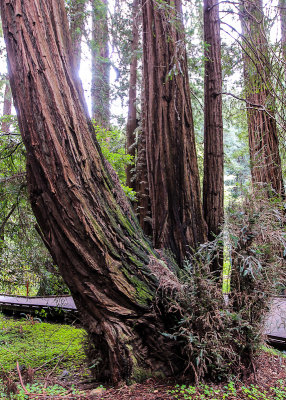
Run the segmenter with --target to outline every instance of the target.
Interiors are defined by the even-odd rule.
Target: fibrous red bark
[[[11,91],[10,84],[7,76],[7,82],[5,86],[4,100],[3,107],[3,116],[7,116],[11,115],[12,109],[12,96]],[[1,131],[6,134],[10,133],[9,132],[10,127],[10,123],[6,121],[2,121],[1,126]]]
[[[134,0],[133,2],[132,19],[133,17],[132,37],[131,54],[130,73],[129,90],[128,113],[127,123],[126,130],[126,140],[127,154],[131,155],[135,161],[136,150],[135,146],[136,142],[135,131],[137,127],[137,112],[136,108],[137,92],[136,88],[137,82],[137,65],[139,38],[139,0]],[[128,165],[126,169],[126,184],[133,189],[136,190],[136,184],[135,180],[134,173],[132,173],[133,165]]]
[[[70,29],[72,44],[72,50],[74,55],[75,63],[75,67],[78,72],[80,67],[81,57],[81,46],[82,36],[84,28],[85,22],[85,10],[86,0],[71,0],[70,5],[69,11],[70,21]]]
[[[279,0],[280,21],[281,25],[281,35],[282,53],[284,58],[284,62],[286,59],[286,0]]]
[[[170,331],[175,321],[171,311],[155,312],[159,305],[155,300],[160,283],[160,277],[164,276],[168,286],[181,287],[176,277],[152,249],[140,230],[131,208],[124,196],[115,173],[103,159],[88,116],[81,89],[74,78],[73,57],[71,52],[68,24],[63,0],[5,0],[1,5],[1,14],[8,55],[11,86],[21,132],[27,151],[27,178],[32,207],[37,219],[43,238],[72,293],[83,322],[89,333],[93,346],[98,351],[98,379],[111,379],[116,383],[143,373],[156,371],[167,374],[178,370],[182,363],[180,345],[161,333]]]
[[[267,188],[269,195],[284,195],[284,189],[282,177],[281,161],[279,151],[279,145],[275,115],[275,102],[271,94],[270,85],[270,66],[268,50],[268,45],[263,22],[264,18],[262,0],[241,1],[241,12],[240,16],[242,27],[244,53],[243,51],[245,89],[247,104],[247,113],[251,167],[252,183],[254,188]]]
[[[187,252],[197,247],[199,243],[204,242],[206,237],[206,226],[203,217],[200,195],[200,186],[195,145],[194,131],[184,37],[184,30],[181,18],[181,0],[157,2],[153,0],[144,0],[142,4],[143,18],[143,62],[144,100],[145,111],[143,130],[146,136],[148,179],[154,246],[158,248],[169,248],[175,256],[178,262],[182,263]]]
[[[107,0],[91,0],[92,8],[92,41],[91,45],[92,61],[92,78],[91,89],[92,111],[92,118],[94,118],[97,124],[101,125],[105,128],[109,129],[110,117],[110,71],[109,48],[109,36],[107,16],[108,8]]]
[[[221,43],[220,38],[220,30],[219,7],[217,0],[204,0],[204,31],[205,53],[205,68],[204,91],[204,170],[203,193],[203,203],[204,217],[208,226],[208,237],[210,241],[221,232],[223,221],[224,211],[223,207],[224,193],[224,182],[223,167],[224,169],[223,142],[222,93]]]

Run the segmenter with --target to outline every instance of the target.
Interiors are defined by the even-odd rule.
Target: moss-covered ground
[[[85,357],[83,345],[86,335],[84,330],[73,326],[36,321],[32,318],[25,318],[18,320],[6,317],[0,313],[0,368],[6,372],[16,370],[16,363],[18,362],[22,369],[32,368],[43,373],[43,370],[48,371],[52,369],[59,374],[64,370],[68,370],[70,374],[85,369]]]

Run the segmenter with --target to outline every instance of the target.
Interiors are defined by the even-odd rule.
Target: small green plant
[[[286,393],[285,380],[278,380],[278,385],[274,387],[271,387],[270,390],[276,395],[275,400],[285,400],[286,398]]]
[[[228,382],[228,384],[222,387],[214,387],[201,383],[196,386],[176,385],[169,393],[173,395],[175,399],[182,400],[235,400],[233,399],[242,400],[286,400],[286,395],[285,380],[278,380],[276,386],[262,389],[256,385],[245,386],[238,382],[236,384],[232,381]]]
[[[200,384],[196,386],[176,385],[174,389],[169,392],[173,394],[175,399],[194,400],[206,400],[208,399],[217,400],[221,399],[221,393],[220,389],[217,389],[205,384]]]
[[[236,384],[232,381],[228,382],[227,386],[224,386],[224,390],[225,388],[223,395],[223,400],[231,398],[236,398],[237,392],[235,385]]]
[[[57,384],[45,387],[44,383],[34,383],[32,384],[27,384],[25,387],[28,393],[32,394],[36,394],[50,396],[60,396],[64,399],[66,394],[73,394],[75,395],[80,393],[73,385],[69,390]],[[4,383],[0,383],[0,400],[26,400],[29,398],[25,391],[21,385],[17,385],[18,393],[11,393],[7,394],[6,389]]]

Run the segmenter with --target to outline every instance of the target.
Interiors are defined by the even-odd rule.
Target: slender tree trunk
[[[107,0],[91,0],[92,6],[92,41],[91,45],[92,53],[92,81],[91,88],[92,110],[92,116],[98,124],[108,129],[110,120],[110,72],[109,49],[109,37],[107,17],[108,5]]]
[[[151,203],[153,235],[154,247],[159,248],[168,247],[174,254],[177,260],[181,264],[187,252],[197,247],[199,243],[204,242],[206,237],[206,226],[203,216],[200,195],[200,188],[190,96],[183,27],[181,20],[181,5],[179,0],[174,2],[164,1],[161,7],[155,0],[147,0],[142,2],[143,16],[143,69],[145,108],[144,130],[146,135],[147,158],[149,191]]]
[[[0,256],[1,254],[1,247],[2,249],[1,243],[2,241],[3,243],[4,239],[5,226],[9,220],[16,208],[17,204],[14,204],[11,208],[8,213],[1,222],[0,227]]]
[[[223,204],[224,196],[224,176],[223,135],[222,102],[222,88],[221,49],[220,31],[219,8],[217,0],[204,0],[204,31],[205,53],[205,69],[204,92],[204,170],[203,193],[203,201],[204,217],[208,226],[208,237],[210,241],[221,232],[224,214]]]
[[[286,80],[286,0],[279,0],[279,11],[280,15],[281,31],[281,39],[282,61],[284,76],[284,84]],[[283,107],[283,111],[280,114],[282,118],[282,123],[284,131],[285,133],[286,129],[286,120],[285,107]],[[285,93],[284,94],[284,102],[283,100],[284,106],[286,101]],[[282,76],[282,80],[283,82],[283,78]]]
[[[188,357],[182,354],[181,345],[162,333],[172,332],[175,318],[170,309],[164,311],[155,300],[163,276],[164,286],[177,291],[181,287],[176,277],[152,249],[142,234],[128,202],[124,196],[115,173],[103,159],[87,114],[82,92],[72,68],[73,64],[64,0],[7,0],[1,3],[1,14],[8,55],[10,80],[20,128],[27,151],[27,177],[32,207],[37,219],[43,238],[71,291],[98,357],[98,379],[112,379],[114,383],[148,372],[175,373]]]
[[[152,226],[151,209],[149,193],[148,176],[146,158],[146,136],[144,131],[139,133],[138,140],[137,162],[136,165],[136,191],[137,195],[136,208],[136,212],[138,217],[139,223],[144,233],[152,239]]]
[[[70,29],[72,44],[72,49],[74,56],[75,62],[74,60],[76,71],[78,72],[80,67],[81,57],[81,44],[83,31],[85,23],[85,6],[86,0],[71,0],[69,12],[70,20]]]
[[[249,141],[252,182],[254,188],[266,187],[270,196],[274,194],[284,195],[284,190],[282,176],[281,161],[279,153],[279,146],[275,116],[275,105],[269,89],[270,71],[271,67],[270,65],[267,47],[268,45],[263,24],[263,5],[262,0],[242,1],[240,15],[244,40],[243,41],[244,51],[243,55],[244,65],[244,75],[246,98],[248,103],[247,110]]]
[[[5,88],[4,98],[3,109],[3,116],[10,115],[11,115],[12,109],[12,97],[10,85],[9,81],[7,81]],[[1,126],[1,131],[6,134],[8,134],[10,129],[10,123],[6,121],[2,121]]]
[[[126,131],[126,140],[127,154],[132,155],[135,162],[135,158],[136,152],[135,145],[136,139],[135,135],[135,131],[137,127],[137,112],[136,107],[137,93],[136,89],[137,79],[137,65],[139,38],[139,0],[134,0],[133,3],[132,19],[133,17],[132,40],[131,50],[132,54],[131,56],[130,73],[129,92],[128,111],[128,115]],[[135,177],[132,173],[133,165],[128,165],[126,169],[126,178],[127,186],[131,187],[132,189],[136,190],[136,186]]]
[[[145,126],[146,113],[144,83],[144,78],[141,90],[141,128],[138,134],[137,154],[136,167],[136,199],[137,197],[136,206],[136,211],[139,221],[141,227],[143,231],[148,237],[152,238],[153,233],[152,228],[152,223],[151,208],[149,192],[148,171],[147,165],[146,142],[146,131],[143,127]]]
[[[279,0],[280,19],[281,27],[281,37],[282,53],[284,60],[284,64],[286,61],[286,0]],[[285,72],[286,75],[286,66],[284,66]]]
[[[10,115],[11,115],[12,109],[12,97],[10,85],[9,81],[7,81],[6,85],[5,86],[4,98],[3,107],[3,116]],[[5,226],[6,224],[13,212],[16,207],[13,206],[11,214],[9,212],[8,214],[8,218],[5,216],[1,222],[0,225],[0,258],[2,257],[4,241],[4,232]],[[2,121],[1,123],[1,127],[0,129],[2,134],[9,134],[10,130],[10,123],[6,121]],[[0,200],[3,194],[3,187],[1,183],[0,188]],[[8,79],[8,75],[6,79],[9,80]],[[0,142],[1,144],[1,140],[0,138]]]

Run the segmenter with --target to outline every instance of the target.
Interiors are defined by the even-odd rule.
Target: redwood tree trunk
[[[204,215],[208,228],[208,239],[211,240],[221,232],[224,214],[223,204],[224,196],[224,172],[223,138],[222,99],[222,80],[221,57],[220,23],[219,14],[219,6],[217,0],[204,0],[204,31],[205,53],[205,69],[204,92],[204,170],[203,193],[203,203]]]
[[[72,44],[72,49],[74,56],[75,62],[74,60],[76,70],[78,71],[80,67],[81,55],[81,45],[82,37],[85,21],[85,6],[86,0],[71,0],[69,12],[70,16],[70,29]]]
[[[92,116],[98,124],[108,129],[110,120],[110,75],[109,46],[108,40],[109,36],[107,17],[107,11],[108,9],[107,0],[91,0],[92,6],[92,41],[91,45],[92,55],[92,78],[91,89],[92,111]]]
[[[12,97],[10,85],[9,81],[6,82],[4,95],[3,110],[2,115],[4,116],[11,115],[12,107]],[[13,206],[11,212],[8,212],[8,216],[3,216],[2,220],[0,224],[0,263],[3,250],[4,240],[4,234],[5,226],[10,217],[14,211],[16,207],[17,206]],[[2,134],[9,134],[10,128],[10,123],[6,121],[2,121],[1,123],[1,127],[0,129]],[[3,194],[3,190],[2,185],[4,184],[0,184],[0,200],[2,200],[1,198]],[[8,75],[6,79],[8,80]],[[0,138],[0,142],[1,144],[1,140]]]
[[[148,176],[147,166],[146,159],[146,136],[144,131],[141,131],[138,136],[137,156],[136,169],[136,199],[137,197],[136,206],[136,211],[138,218],[140,226],[145,234],[152,239],[152,226],[151,209],[149,193]],[[144,117],[142,113],[142,122]]]
[[[9,81],[8,80],[7,82],[5,88],[4,96],[3,111],[3,116],[6,116],[11,115],[12,107],[12,97],[10,85]],[[10,123],[6,121],[2,121],[1,126],[1,130],[3,133],[8,134],[9,132],[10,127]],[[8,77],[7,76],[7,81],[8,79]]]
[[[279,146],[275,116],[275,103],[269,89],[270,71],[270,65],[267,47],[267,41],[263,21],[263,5],[262,0],[252,0],[241,2],[241,20],[243,36],[244,38],[243,43],[244,51],[243,55],[244,65],[244,76],[246,99],[248,103],[247,108],[248,129],[251,166],[252,183],[255,188],[267,188],[269,195],[284,195],[284,190],[282,176],[281,161],[279,153]]]
[[[133,7],[132,16],[133,20],[131,54],[130,73],[129,92],[128,111],[128,115],[126,131],[126,140],[127,154],[132,155],[135,162],[136,149],[135,148],[136,137],[135,136],[135,131],[137,127],[137,112],[136,107],[137,93],[136,89],[137,79],[137,65],[139,37],[139,0],[133,0]],[[136,186],[135,177],[132,171],[135,167],[132,165],[128,165],[126,169],[126,184],[133,189],[136,190]]]
[[[153,306],[162,275],[173,291],[181,287],[175,276],[158,257],[144,237],[124,196],[115,173],[103,159],[84,105],[83,94],[74,75],[67,18],[63,0],[6,0],[1,2],[1,13],[9,63],[9,75],[20,128],[27,151],[27,177],[32,207],[42,232],[42,236],[72,293],[81,317],[97,351],[98,378],[112,379],[115,383],[130,377],[135,377],[142,372],[158,370],[166,374],[177,371],[183,360],[180,345],[161,333],[170,332],[174,323],[173,313],[162,310],[158,314],[159,305]]]
[[[143,129],[146,135],[148,178],[152,220],[154,247],[159,248],[168,247],[174,254],[177,260],[181,264],[187,252],[197,247],[199,243],[204,242],[206,237],[206,226],[203,216],[200,195],[200,186],[196,152],[186,56],[183,28],[181,20],[181,5],[180,0],[171,1],[163,1],[163,5],[159,6],[155,0],[144,0],[142,4],[143,16],[143,72],[145,115]]]
[[[286,0],[279,0],[280,19],[281,27],[281,38],[282,52],[284,60],[285,63],[286,57]],[[285,72],[286,75],[286,70],[284,66]]]

